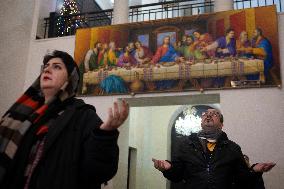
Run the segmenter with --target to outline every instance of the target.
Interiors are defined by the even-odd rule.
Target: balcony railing
[[[272,5],[276,5],[277,9],[277,12],[283,12],[283,6],[284,0],[234,0],[234,9],[239,9],[250,8],[264,6]]]
[[[129,6],[129,22],[136,22],[176,17],[194,15],[213,12],[214,4],[214,0],[206,0],[202,2],[199,0],[177,0],[175,1],[170,1],[143,5],[133,6]],[[43,38],[47,38],[65,36],[74,35],[77,28],[85,28],[99,26],[111,25],[113,21],[113,9],[106,10],[94,12],[90,12],[66,16],[62,16],[58,15],[54,12],[50,13],[50,17],[44,19],[44,31]],[[283,0],[234,0],[234,9],[241,9],[248,8],[271,5],[276,5],[278,13],[283,11]]]

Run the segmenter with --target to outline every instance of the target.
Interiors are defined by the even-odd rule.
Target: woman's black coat
[[[61,115],[56,118],[54,123],[49,129],[45,143],[43,155],[31,178],[30,189],[70,189],[89,188],[96,189],[100,188],[101,183],[105,182],[111,179],[116,173],[118,165],[118,158],[119,152],[117,144],[118,131],[105,131],[98,129],[102,122],[98,116],[93,106],[85,104],[84,101],[72,98],[65,107],[65,111]],[[34,136],[38,126],[33,126],[26,134],[8,170],[2,183],[1,188],[6,189],[22,189],[25,181],[24,176],[24,172],[26,168],[31,146],[34,144]]]

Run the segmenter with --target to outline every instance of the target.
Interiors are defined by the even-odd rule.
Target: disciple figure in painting
[[[251,46],[252,48],[250,40],[248,38],[248,33],[246,31],[242,31],[240,34],[239,38],[236,42],[237,52],[238,52],[238,56],[242,57],[246,57],[248,58],[252,57],[253,54],[250,51]]]
[[[129,67],[137,64],[137,63],[136,59],[132,56],[130,50],[131,50],[129,46],[126,46],[124,49],[124,53],[121,54],[118,60],[117,65],[117,66],[122,67]]]
[[[273,59],[272,48],[271,44],[269,40],[263,36],[263,33],[261,29],[260,28],[256,28],[253,33],[252,46],[252,48],[248,50],[249,52],[253,54],[255,58],[264,59],[264,73],[266,80],[266,82],[270,82],[271,78],[270,74],[269,72],[273,65]],[[253,76],[251,76],[247,79],[259,79],[259,76],[257,75]]]
[[[186,34],[182,36],[182,42],[181,40],[183,46],[184,45],[186,44],[187,35]]]
[[[163,40],[163,44],[159,47],[158,48],[153,58],[152,59],[152,63],[165,62],[175,62],[180,60],[180,58],[177,53],[175,49],[170,43],[170,38],[169,36],[165,36]]]
[[[153,55],[151,51],[147,47],[143,46],[141,42],[140,41],[136,41],[135,43],[136,51],[135,49],[135,54],[134,56],[137,62],[140,64],[148,63],[151,59]]]
[[[207,46],[202,49],[202,51],[206,52],[211,51],[215,49],[216,55],[218,57],[224,57],[235,56],[236,54],[236,48],[235,31],[231,28],[230,28],[226,30],[226,36],[223,36],[219,38],[214,42],[210,45]]]
[[[207,52],[213,50],[215,50],[215,53],[216,57],[221,57],[219,58],[226,57],[236,56],[236,48],[235,31],[231,28],[230,28],[226,30],[226,35],[217,39],[216,41],[209,45],[203,48],[202,49],[203,52]],[[213,79],[213,86],[218,88],[219,87],[223,87],[225,83],[225,78],[223,77],[217,77]],[[208,87],[212,86],[212,83],[210,82],[209,83],[205,85]],[[207,81],[209,81],[210,80],[204,79]]]
[[[187,39],[188,35],[186,34],[185,33],[182,37],[182,40],[180,41],[178,41],[174,43],[174,47],[179,56],[184,57],[184,49],[187,45]]]
[[[130,54],[134,57],[135,55],[135,46],[134,41],[133,43],[132,41],[128,43],[128,46]]]
[[[183,44],[186,44],[181,41],[176,41],[178,42],[174,43],[174,47],[176,51],[180,56],[185,56],[183,54],[183,50],[185,45]]]
[[[184,46],[183,47],[183,53],[182,53],[184,58],[186,59],[184,60],[199,59],[204,59],[205,57],[200,50],[201,49],[196,48],[196,43],[195,45],[193,36],[187,36],[186,38],[186,42]]]
[[[175,43],[174,44],[175,49],[180,56],[183,56],[183,50],[186,45],[186,37],[187,39],[188,35],[184,34],[181,39],[181,41],[178,41]]]
[[[102,46],[102,50],[99,52],[98,57],[98,61],[99,67],[107,67],[108,65],[108,43],[104,43]]]
[[[115,41],[114,43],[113,41],[109,43],[109,49],[107,53],[107,58],[108,66],[115,66],[117,65],[117,61],[120,53],[119,49],[116,48],[116,46]]]
[[[194,31],[193,33],[195,40],[194,39],[194,44],[197,49],[201,49],[213,43],[213,40],[210,34],[208,33],[201,34],[201,32],[197,30],[198,31]],[[215,56],[215,50],[206,50],[208,51],[204,52],[204,56],[213,57]]]
[[[101,42],[97,42],[94,44],[94,48],[89,50],[88,51],[85,56],[84,62],[85,63],[80,65],[84,66],[83,72],[80,73],[91,71],[92,71],[98,68],[98,54],[99,56],[101,49],[102,51],[102,44]],[[81,69],[81,66],[80,67]]]

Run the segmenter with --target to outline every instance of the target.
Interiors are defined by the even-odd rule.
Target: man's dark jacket
[[[232,185],[233,181],[241,184],[239,185],[249,185],[249,184],[256,173],[252,172],[245,163],[241,149],[237,144],[232,141],[228,140],[227,136],[223,131],[213,151],[212,155],[209,155],[209,151],[202,147],[200,140],[197,136],[197,134],[193,134],[186,138],[181,144],[171,163],[173,168],[163,172],[164,176],[170,180],[175,182],[184,181],[185,185],[185,189],[230,189]]]
[[[85,104],[82,100],[74,99],[69,100],[62,115],[57,117],[53,125],[48,131],[44,149],[43,155],[38,165],[34,171],[31,180],[29,189],[70,189],[89,188],[96,189],[100,188],[100,184],[112,178],[116,173],[118,165],[118,147],[117,145],[118,131],[105,131],[98,129],[102,122],[96,113],[95,107]],[[2,189],[23,189],[23,185],[25,181],[23,176],[26,168],[31,146],[34,144],[34,136],[38,126],[33,126],[26,134],[11,164],[0,187]]]

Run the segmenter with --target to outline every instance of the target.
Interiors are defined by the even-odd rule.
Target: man
[[[248,37],[248,33],[246,31],[242,31],[240,34],[239,38],[236,42],[236,49],[237,47],[238,56],[242,57],[246,57],[249,58],[253,56],[251,52],[248,52],[248,51],[251,47],[251,43]]]
[[[88,51],[85,56],[84,63],[84,72],[92,71],[98,68],[98,57],[99,53],[102,49],[102,44],[101,42],[97,42],[94,44],[94,48],[89,50]]]
[[[193,42],[195,41],[194,40],[193,36],[187,36],[185,46],[184,44],[183,51],[183,55],[185,59],[185,60],[196,59],[204,59],[206,58],[202,53],[200,50],[200,49],[197,48],[197,44]]]
[[[211,44],[203,48],[202,51],[206,52],[211,51],[214,49],[216,50],[216,56],[218,57],[222,57],[235,56],[236,54],[236,46],[235,33],[233,29],[231,28],[230,28],[226,30],[226,36],[221,37]]]
[[[186,138],[180,146],[172,161],[160,160],[153,159],[154,167],[162,172],[165,177],[174,182],[184,181],[187,189],[207,189],[211,188],[222,189],[227,189],[231,188],[233,182],[238,183],[242,186],[250,186],[250,184],[258,174],[271,170],[275,165],[275,163],[258,163],[249,169],[246,164],[240,147],[235,143],[227,138],[227,135],[222,131],[223,123],[223,116],[217,109],[210,109],[202,114],[201,126],[202,130],[198,133],[193,134]]]
[[[265,189],[264,182],[262,176],[262,174],[259,174],[256,178],[255,176],[254,182],[253,180],[252,184],[249,189]],[[244,158],[246,163],[248,167],[251,167],[249,160],[249,157],[248,156],[244,154]],[[241,186],[239,186],[234,183],[233,182],[233,186],[232,189],[246,189]],[[254,166],[253,164],[252,166]]]
[[[148,47],[143,46],[141,42],[140,41],[136,41],[135,44],[136,49],[135,52],[134,58],[136,59],[137,63],[142,64],[147,63],[151,60],[153,55],[151,51],[150,51]]]
[[[230,28],[226,30],[226,35],[217,39],[216,41],[209,45],[201,49],[202,52],[206,52],[210,51],[215,50],[215,56],[220,58],[225,57],[229,57],[236,56],[237,51],[236,50],[236,44],[235,33],[233,29],[231,28]],[[231,79],[229,78],[222,77],[218,77],[214,79],[214,87],[218,87],[229,86],[230,84]]]
[[[170,36],[165,36],[163,39],[163,43],[156,51],[156,52],[151,61],[152,64],[159,64],[167,62],[180,62],[184,61],[183,57],[180,57],[173,46],[170,42]],[[168,89],[172,88],[176,85],[177,81],[175,80],[162,80],[160,81],[156,81],[155,84],[157,89]]]
[[[251,49],[247,49],[247,53],[251,53],[253,54],[255,58],[264,59],[264,74],[266,78],[266,82],[267,81],[271,80],[269,72],[273,65],[273,59],[272,48],[271,44],[268,39],[263,36],[263,33],[261,29],[260,28],[256,28],[253,33],[252,46],[252,48]],[[253,76],[251,76],[247,79],[257,79],[260,77],[257,75]]]
[[[124,53],[120,55],[117,62],[117,66],[122,67],[130,67],[136,65],[137,63],[136,59],[131,55],[131,50],[129,46],[126,46],[124,49]]]
[[[127,46],[128,46],[129,51],[132,57],[133,56],[134,58],[135,54],[135,45],[133,41],[132,41],[130,42],[129,42]],[[120,54],[121,55],[123,52]]]
[[[184,60],[180,57],[178,55],[174,47],[171,45],[170,40],[170,36],[165,36],[163,40],[163,44],[159,47],[158,48],[155,54],[152,59],[152,63],[157,64],[155,63],[164,62],[171,62],[180,61]]]
[[[107,62],[108,66],[117,66],[117,61],[120,54],[120,49],[116,48],[116,43],[113,41],[111,41],[108,46],[109,46],[109,48],[107,52]]]
[[[213,41],[212,37],[209,33],[205,33],[201,34],[202,33],[198,30],[193,32],[193,35],[195,39],[194,38],[194,43],[196,47],[196,48],[201,50],[202,48],[207,46],[213,43]],[[209,57],[214,57],[215,55],[215,49],[213,50],[206,51],[206,53],[204,52],[205,55]]]

